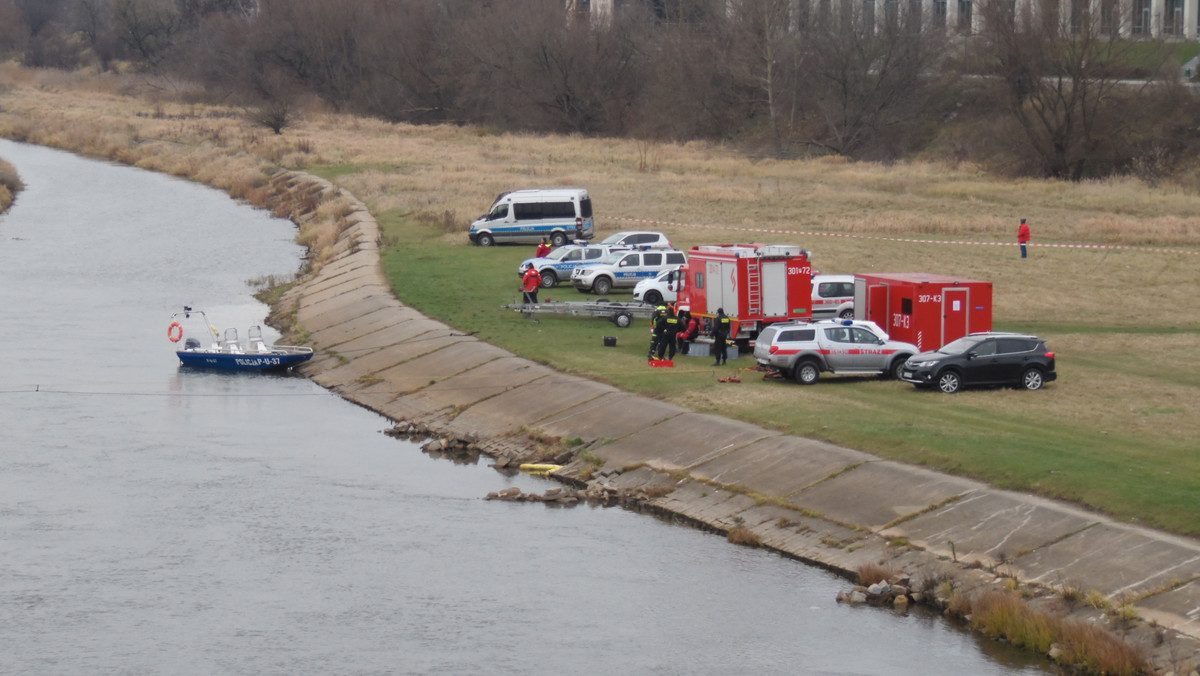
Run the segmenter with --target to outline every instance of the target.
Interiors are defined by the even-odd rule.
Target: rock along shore
[[[393,436],[435,439],[426,452],[487,454],[501,470],[527,462],[562,464],[553,477],[569,485],[540,496],[496,495],[493,499],[525,499],[565,506],[586,500],[623,505],[726,534],[732,541],[764,547],[854,579],[867,567],[888,571],[888,604],[898,597],[945,608],[955,596],[995,589],[1016,589],[1042,611],[1108,628],[1145,651],[1158,674],[1193,674],[1200,663],[1200,542],[1120,523],[1075,507],[881,459],[871,455],[687,409],[558,372],[481,341],[405,306],[393,294],[380,268],[378,226],[364,205],[333,184],[311,175],[284,171],[271,180],[275,213],[290,213],[301,228],[312,227],[313,202],[337,198],[354,205],[338,217],[339,237],[320,258],[329,262],[288,291],[272,310],[271,323],[306,338],[317,354],[300,370],[322,386],[395,422]],[[866,587],[841,596],[847,602],[872,599]]]

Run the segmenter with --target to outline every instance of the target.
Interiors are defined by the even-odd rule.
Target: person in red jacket
[[[541,285],[541,277],[537,270],[528,263],[522,276],[522,286],[524,293],[524,302],[530,304],[538,304],[538,291]]]
[[[1018,242],[1020,246],[1021,254],[1021,258],[1027,258],[1027,244],[1031,237],[1029,225],[1027,223],[1025,218],[1022,218],[1018,230]]]
[[[688,355],[691,341],[697,336],[698,330],[698,322],[696,318],[691,315],[689,307],[685,305],[680,308],[679,316],[681,329],[677,336],[679,353],[682,355]]]
[[[551,247],[549,246],[545,237],[543,237],[539,245],[537,246],[535,254],[535,258],[540,258],[544,257],[551,251]]]

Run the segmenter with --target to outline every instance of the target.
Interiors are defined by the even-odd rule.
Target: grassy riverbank
[[[527,357],[669,401],[983,480],[996,485],[1071,500],[1134,521],[1192,535],[1200,534],[1200,458],[1193,452],[1200,425],[1200,256],[1154,250],[1160,248],[1200,249],[1200,199],[1191,188],[1117,180],[1081,184],[997,180],[967,166],[909,165],[888,167],[828,161],[751,161],[721,147],[649,145],[632,141],[488,134],[469,128],[403,126],[328,114],[311,114],[281,137],[246,123],[238,111],[128,95],[142,90],[136,81],[87,80],[8,69],[0,74],[0,135],[109,158],[206,182],[253,202],[266,174],[277,167],[303,169],[332,179],[369,204],[385,232],[384,266],[400,298],[429,314]],[[824,272],[917,271],[982,278],[995,283],[995,327],[1038,332],[1058,354],[1060,380],[1041,392],[975,391],[947,397],[876,379],[828,379],[809,389],[744,373],[740,384],[719,384],[706,360],[688,360],[672,371],[645,368],[646,328],[620,330],[601,320],[550,318],[536,324],[499,307],[515,298],[517,263],[531,253],[531,247],[474,248],[466,244],[465,225],[503,189],[541,185],[582,185],[593,194],[601,233],[644,227],[665,230],[678,246],[751,240],[797,243],[812,251],[815,266]],[[1089,249],[1035,248],[1024,262],[1011,244],[1021,216],[1033,225],[1035,243],[1085,243],[1137,248]],[[1000,246],[889,241],[885,238],[946,239],[1004,243]],[[760,227],[856,237],[753,232]],[[687,225],[645,226],[623,219],[644,218]],[[541,296],[580,298],[572,289],[554,289]],[[618,335],[617,348],[601,348],[603,335]]]

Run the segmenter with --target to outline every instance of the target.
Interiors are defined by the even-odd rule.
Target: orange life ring
[[[168,328],[168,337],[171,342],[178,342],[183,336],[183,330],[181,324],[177,322],[172,322]]]

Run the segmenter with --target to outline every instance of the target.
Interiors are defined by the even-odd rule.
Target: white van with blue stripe
[[[485,247],[500,243],[538,243],[544,236],[555,248],[575,239],[592,239],[594,226],[592,206],[587,190],[578,188],[558,188],[554,189],[529,189],[506,192],[497,197],[488,213],[472,223],[468,235],[471,242]]]

